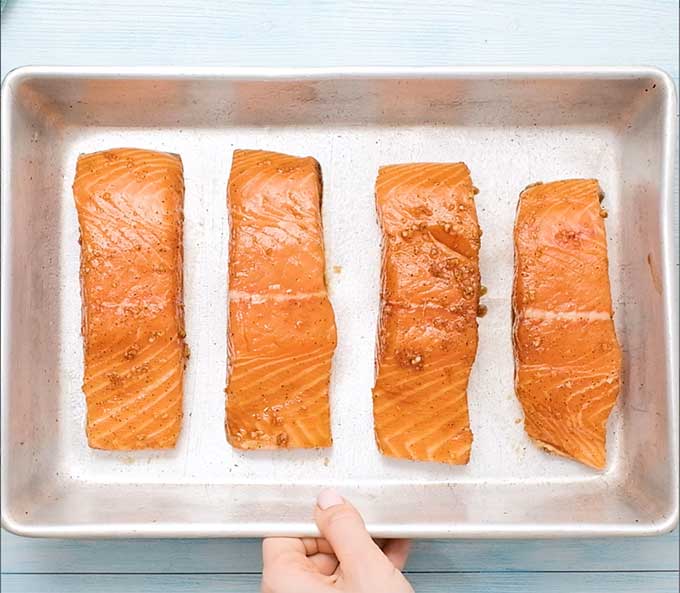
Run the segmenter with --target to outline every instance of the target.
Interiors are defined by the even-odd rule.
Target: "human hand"
[[[332,490],[324,490],[319,495],[315,512],[315,520],[323,538],[266,538],[263,542],[263,564],[262,593],[414,593],[413,589],[401,572],[407,560],[409,549],[409,540],[386,540],[381,547],[371,537],[366,530],[363,520],[357,510]]]

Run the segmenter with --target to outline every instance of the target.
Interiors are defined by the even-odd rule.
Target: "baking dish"
[[[673,528],[678,515],[678,321],[672,233],[672,182],[677,106],[672,80],[655,68],[220,69],[27,67],[9,73],[2,88],[2,523],[8,530],[25,535],[65,537],[172,537],[298,535],[317,533],[311,517],[314,498],[321,486],[333,485],[359,507],[375,537],[543,537],[654,534]],[[70,190],[77,154],[117,146],[134,146],[180,153],[186,170],[185,289],[187,338],[192,354],[185,382],[185,419],[176,450],[130,453],[89,450],[84,431],[77,219]],[[334,448],[315,451],[239,452],[227,445],[223,428],[226,363],[226,305],[227,225],[225,191],[233,148],[263,148],[317,157],[324,173],[324,216],[328,281],[339,333],[331,386]],[[374,443],[371,410],[375,334],[379,293],[379,235],[372,196],[378,166],[403,161],[461,161],[467,162],[480,192],[476,202],[483,230],[481,268],[488,314],[480,320],[479,349],[469,388],[471,424],[475,439],[468,467],[404,462],[381,457]],[[607,468],[600,473],[537,449],[524,435],[521,410],[514,395],[510,319],[513,221],[518,194],[528,183],[570,177],[597,177],[604,188],[615,321],[624,353],[624,386],[609,423]]]

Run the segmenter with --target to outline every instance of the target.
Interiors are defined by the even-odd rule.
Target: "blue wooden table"
[[[534,1],[489,2],[436,0],[402,1],[265,0],[258,2],[207,0],[196,2],[184,0],[9,0],[2,16],[2,77],[13,67],[29,64],[84,65],[292,66],[413,65],[657,65],[678,81],[678,8],[676,0]],[[647,539],[535,541],[417,541],[407,570],[417,592],[566,592],[669,593],[678,591],[678,532]],[[24,539],[2,532],[2,592],[64,592],[253,592],[259,590],[260,542],[253,540],[174,540],[72,541]]]

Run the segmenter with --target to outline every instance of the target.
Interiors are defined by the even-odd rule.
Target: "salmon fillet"
[[[515,258],[515,274],[513,296],[513,337],[516,367],[516,392],[524,410],[526,431],[531,438],[548,450],[577,460],[591,467],[601,469],[605,464],[606,423],[619,391],[621,368],[621,354],[613,325],[604,217],[606,213],[600,208],[601,191],[595,179],[576,179],[528,186],[520,196],[514,232]]]
[[[87,406],[87,434],[90,448],[124,450],[169,448],[175,445],[181,427],[183,378],[186,356],[183,319],[182,284],[183,170],[179,156],[145,150],[123,148],[79,156],[73,189],[80,229],[81,255],[82,332],[84,340],[84,390]]]
[[[477,347],[477,317],[480,293],[479,253],[481,232],[478,224],[474,197],[475,191],[466,164],[424,164],[389,165],[380,169],[376,184],[376,204],[383,240],[381,304],[373,398],[376,440],[381,453],[392,457],[465,465],[469,460],[472,438],[469,422],[466,390]]]
[[[326,290],[323,238],[320,207],[322,188],[320,168],[316,160],[257,150],[235,150],[228,188],[228,205],[230,221],[229,266],[229,327],[228,336],[229,374],[227,390],[226,430],[229,443],[240,449],[308,448],[330,446],[329,389],[331,362],[336,344],[336,330],[333,311]]]

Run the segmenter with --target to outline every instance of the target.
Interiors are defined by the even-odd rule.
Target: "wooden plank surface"
[[[377,0],[371,2],[323,0],[264,0],[257,2],[162,0],[8,0],[1,23],[1,76],[11,69],[26,64],[84,65],[295,66],[410,65],[657,65],[678,79],[678,3],[674,0],[605,0],[597,3],[589,0],[511,0],[506,2]],[[678,533],[642,539],[533,541],[416,541],[409,567],[417,593],[458,591],[510,592],[678,592]],[[162,591],[255,592],[259,587],[260,545],[257,540],[192,540],[80,541],[23,539],[2,532],[2,592]],[[677,207],[674,238],[678,239]]]
[[[671,572],[631,572],[625,573],[591,572],[585,573],[519,573],[512,574],[494,573],[429,573],[409,574],[408,578],[418,593],[487,593],[494,591],[509,593],[601,593],[609,590],[618,593],[678,593],[678,574]],[[222,574],[196,575],[83,575],[50,574],[46,575],[4,575],[2,579],[2,593],[60,593],[64,592],[75,593],[136,593],[140,591],[151,593],[257,593],[259,589],[259,576]]]
[[[31,573],[142,573],[151,570],[163,573],[206,573],[231,572],[254,573],[261,570],[260,541],[255,539],[233,540],[208,539],[190,540],[60,540],[21,538],[3,531],[2,538],[2,564],[4,572]],[[423,540],[415,542],[408,566],[410,571],[571,571],[629,571],[678,570],[678,531],[660,537],[615,539],[487,541],[479,540]]]
[[[25,63],[54,64],[89,64],[258,65],[396,65],[509,64],[574,65],[655,64],[678,76],[678,12],[675,0],[647,2],[643,0],[567,0],[490,2],[435,0],[419,2],[384,0],[363,1],[309,0],[266,0],[258,2],[160,0],[99,0],[93,4],[76,0],[9,0],[3,19],[3,71]]]

